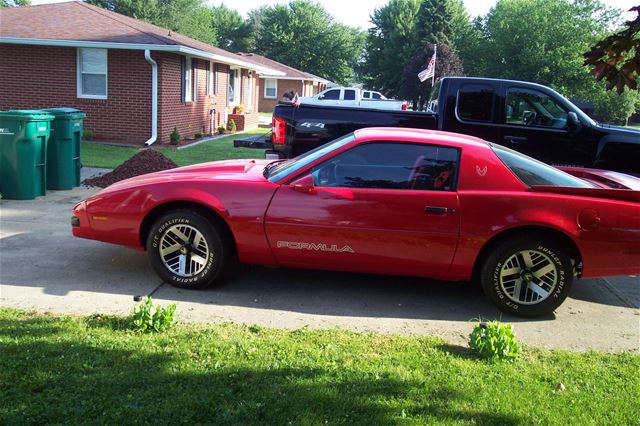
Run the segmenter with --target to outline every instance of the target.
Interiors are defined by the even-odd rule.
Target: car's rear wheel
[[[148,235],[146,245],[147,251],[151,264],[157,273],[164,281],[181,288],[199,289],[211,286],[214,282],[223,268],[226,261],[227,250],[220,234],[212,223],[198,213],[182,209],[178,209],[163,215],[152,226]]]
[[[510,239],[498,244],[485,259],[481,271],[481,281],[484,292],[501,310],[521,316],[530,317],[544,315],[552,312],[566,299],[573,281],[573,269],[571,259],[564,248],[553,240],[528,237]]]

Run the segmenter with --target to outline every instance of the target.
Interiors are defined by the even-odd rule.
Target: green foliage
[[[170,143],[173,145],[177,145],[180,143],[181,137],[181,136],[178,130],[177,131],[177,127],[174,127],[174,129],[170,135]]]
[[[230,133],[236,132],[237,128],[237,126],[234,120],[232,119],[228,121],[226,128],[227,131],[232,132]]]
[[[286,5],[279,4],[262,8],[254,12],[250,20],[255,31],[255,42],[260,54],[295,68],[344,84],[349,83],[353,76],[353,69],[360,58],[364,41],[364,33],[360,30],[337,23],[322,6],[309,0],[293,0]]]
[[[255,43],[250,21],[245,21],[238,12],[228,7],[224,4],[220,4],[220,6],[214,6],[210,8],[210,15],[211,23],[216,35],[216,45],[221,48],[233,52],[241,52],[253,50]]]
[[[202,131],[199,131],[195,133],[194,137],[197,139],[202,138],[204,134]]]
[[[153,306],[153,301],[150,296],[146,296],[140,304],[135,305],[130,319],[133,330],[141,333],[152,332],[160,332],[171,328],[175,323],[175,318],[176,304],[171,304],[166,307],[158,305]]]
[[[224,134],[226,132],[226,128],[223,126],[219,126],[217,129],[219,134]]]
[[[94,136],[94,132],[92,130],[88,129],[83,129],[82,138],[84,140],[88,141],[92,140]]]
[[[31,1],[29,0],[0,0],[0,7],[12,7],[27,6],[31,5]]]
[[[627,124],[628,119],[640,106],[640,93],[635,90],[631,90],[627,89],[620,95],[613,91],[608,91],[600,90],[594,93],[593,101],[595,108],[595,113],[599,119],[616,124]]]
[[[417,103],[431,88],[430,81],[420,83],[416,74],[425,68],[430,58],[427,52],[433,53],[433,43],[437,43],[439,52],[436,67],[436,79],[445,75],[461,75],[464,71],[456,52],[444,47],[456,39],[453,30],[462,28],[464,22],[469,27],[468,14],[459,0],[390,0],[388,4],[374,11],[371,17],[374,27],[369,30],[363,62],[359,69],[364,81],[368,87],[380,90],[386,94],[412,100]]]
[[[211,10],[205,6],[203,0],[86,0],[90,3],[118,13],[148,22],[159,26],[211,44],[216,44],[216,33],[211,21]]]
[[[114,317],[94,316],[86,318],[37,315],[0,307],[0,423],[5,424],[70,424],[143,424],[152,423],[181,424],[252,425],[610,425],[636,425],[640,414],[640,357],[636,350],[617,354],[526,349],[517,365],[507,366],[478,359],[468,349],[428,337],[349,332],[344,330],[287,330],[230,324],[177,326],[164,333],[149,333],[132,336]],[[559,381],[567,387],[563,393],[554,391]]]
[[[476,325],[470,335],[469,345],[473,351],[483,358],[494,360],[503,360],[509,362],[515,361],[521,355],[521,345],[516,338],[511,324],[504,324],[498,321],[490,321],[488,322],[481,322]]]
[[[626,28],[596,43],[588,52],[584,53],[585,65],[593,66],[591,73],[599,80],[604,79],[607,83],[606,90],[616,89],[621,96],[625,87],[635,90],[637,89],[637,78],[640,71],[640,5],[629,9],[637,14],[635,19],[626,23]]]

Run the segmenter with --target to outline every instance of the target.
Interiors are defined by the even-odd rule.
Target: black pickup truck
[[[240,140],[234,145],[268,148],[267,157],[291,158],[357,129],[365,127],[402,127],[440,130],[471,135],[506,146],[551,164],[593,167],[640,174],[640,132],[625,128],[597,123],[559,93],[545,86],[528,82],[480,78],[446,77],[435,85],[428,112],[375,110],[362,108],[309,105],[294,106],[289,103],[281,103],[274,108],[271,139],[258,144]]]

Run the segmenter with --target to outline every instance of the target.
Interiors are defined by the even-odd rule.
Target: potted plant
[[[235,106],[233,112],[234,110],[234,114],[244,114],[245,110],[245,106],[242,104],[238,104],[240,105]]]

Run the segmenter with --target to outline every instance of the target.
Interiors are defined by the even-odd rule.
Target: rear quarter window
[[[493,117],[494,91],[490,85],[484,84],[475,84],[466,84],[462,85],[458,92],[458,96],[456,110],[459,119],[466,121],[478,121],[491,122]]]

